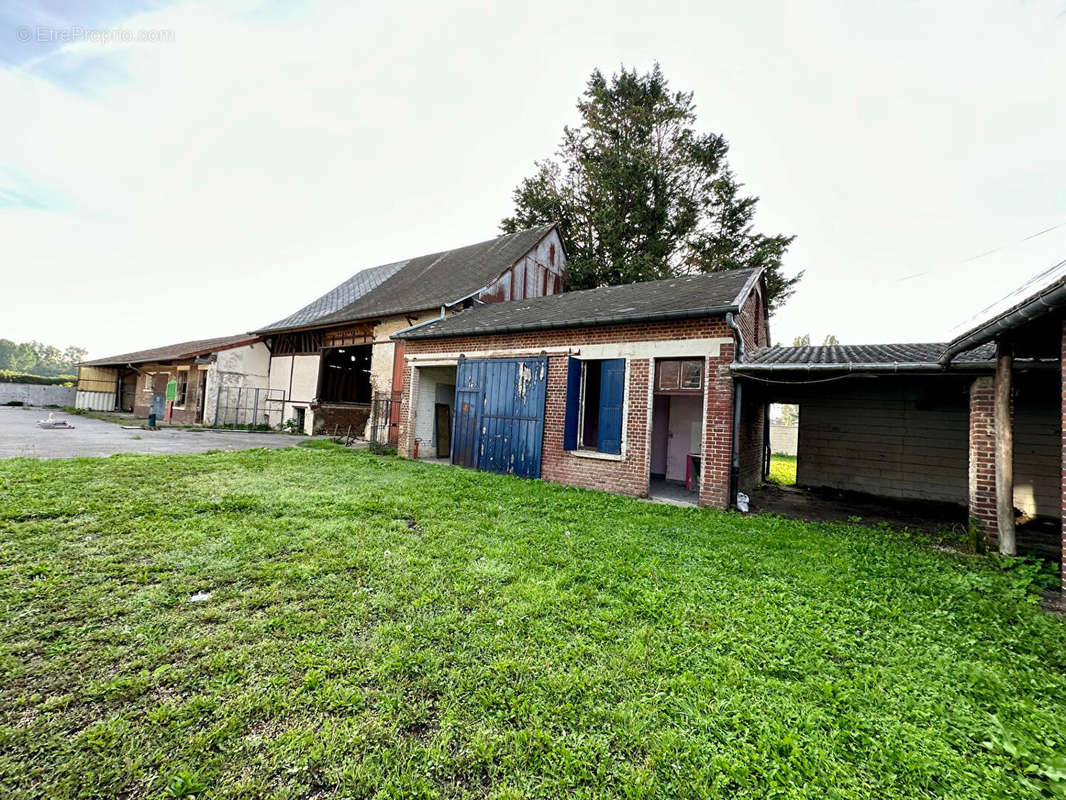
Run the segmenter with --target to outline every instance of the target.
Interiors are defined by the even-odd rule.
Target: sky
[[[772,337],[781,344],[807,332],[815,343],[831,333],[843,343],[942,341],[981,308],[1066,257],[1066,0],[902,2],[745,2],[419,3],[161,2],[147,4],[8,0],[0,15],[0,338],[86,347],[94,358],[179,341],[249,331],[287,315],[363,268],[491,238],[512,209],[511,192],[537,161],[553,153],[591,71],[660,65],[674,88],[694,92],[700,130],[722,133],[731,144],[729,163],[749,193],[759,196],[758,229],[797,237],[785,260],[786,273],[805,271],[795,295],[772,319]]]

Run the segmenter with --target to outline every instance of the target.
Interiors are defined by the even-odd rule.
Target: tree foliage
[[[794,338],[793,343],[793,347],[806,346],[811,346],[811,337],[809,333]],[[821,346],[835,346],[840,344],[838,338],[832,334],[828,334],[824,339]]]
[[[784,235],[766,236],[753,229],[757,198],[745,195],[727,163],[728,144],[722,135],[696,131],[696,110],[692,93],[672,92],[658,64],[646,75],[624,68],[609,79],[594,70],[577,105],[581,125],[565,128],[556,156],[537,163],[535,172],[514,190],[515,213],[501,222],[504,233],[557,221],[567,250],[571,287],[585,288],[747,267],[765,267],[771,307],[779,306],[791,294],[802,273],[789,277],[782,273],[782,258],[794,237]]]
[[[54,346],[35,341],[19,343],[6,339],[0,339],[0,370],[46,376],[68,375],[76,372],[77,364],[85,359],[87,352],[84,348],[72,346],[62,350]]]

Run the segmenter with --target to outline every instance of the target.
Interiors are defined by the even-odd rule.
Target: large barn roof
[[[583,327],[620,323],[706,317],[738,310],[762,272],[757,269],[743,269],[590,289],[509,302],[483,304],[445,318],[399,332],[395,338],[421,339],[490,334],[508,332]]]
[[[556,226],[549,224],[466,246],[396,262],[362,271],[293,314],[257,331],[261,333],[321,326],[437,308],[465,299],[487,286],[538,244]]]
[[[123,366],[128,364],[156,362],[187,359],[217,351],[253,343],[259,341],[258,337],[246,333],[229,336],[190,341],[82,362],[79,366]]]

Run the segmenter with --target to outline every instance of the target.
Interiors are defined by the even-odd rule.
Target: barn
[[[270,353],[261,338],[248,333],[183,342],[83,362],[79,367],[75,406],[80,409],[130,412],[139,417],[147,418],[155,402],[158,417],[162,418],[161,406],[167,384],[173,379],[177,385],[177,395],[173,404],[171,421],[180,424],[277,424],[280,420],[280,406],[271,402],[267,386]]]
[[[682,503],[727,507],[739,491],[762,479],[764,410],[759,402],[745,401],[729,369],[742,350],[768,345],[767,291],[760,270],[748,269],[608,287],[476,307],[393,334],[404,345],[403,388],[399,427],[400,455]]]
[[[566,255],[555,225],[545,225],[453,249],[422,255],[362,270],[288,316],[256,331],[270,347],[270,389],[283,398],[283,417],[307,432],[350,431],[357,436],[377,436],[371,427],[395,444],[401,386],[402,341],[390,338],[393,333],[419,323],[438,319],[475,304],[503,302],[559,293],[566,288]]]

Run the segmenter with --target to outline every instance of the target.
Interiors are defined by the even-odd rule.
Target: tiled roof
[[[743,269],[606,287],[503,303],[486,303],[453,315],[397,334],[397,338],[421,339],[486,334],[517,331],[582,327],[619,323],[712,316],[738,310],[761,272],[755,269]]]
[[[947,347],[947,343],[902,343],[892,344],[809,346],[788,347],[778,346],[758,349],[750,352],[743,363],[734,365],[734,370],[754,369],[802,369],[814,365],[824,368],[838,367],[851,369],[857,367],[883,368],[901,365],[927,365],[932,369],[938,368],[938,360]],[[991,362],[994,358],[994,347],[986,345],[962,354],[955,359],[960,363],[981,364]]]
[[[487,286],[539,243],[555,225],[546,225],[447,251],[417,257],[363,271],[294,314],[260,330],[264,332],[334,324],[437,308],[468,297]]]
[[[258,337],[246,333],[237,335],[190,341],[83,362],[78,366],[118,366],[135,363],[143,363],[184,359],[259,341]]]
[[[315,324],[319,320],[337,312],[364,296],[409,262],[403,261],[369,268],[357,273],[327,293],[290,315],[262,329],[262,332],[277,330],[289,330]]]

